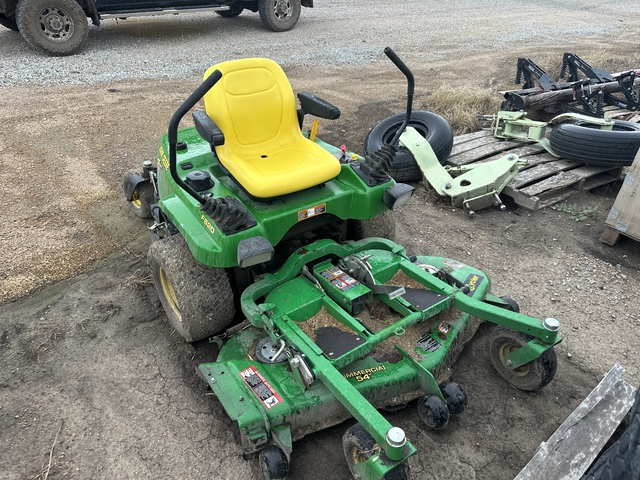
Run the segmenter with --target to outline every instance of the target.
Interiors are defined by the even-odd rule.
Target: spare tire
[[[427,139],[441,164],[445,163],[451,152],[453,144],[453,134],[450,126],[444,118],[432,112],[417,110],[412,112],[408,125],[416,129],[423,137]],[[388,117],[376,125],[369,133],[365,139],[363,149],[365,156],[375,152],[385,143],[390,143],[404,121],[406,114],[402,113]],[[422,180],[422,174],[412,154],[405,147],[400,147],[393,160],[392,165],[388,173],[395,180],[399,182],[418,180]]]
[[[588,121],[564,122],[556,125],[551,132],[549,138],[551,149],[559,156],[591,165],[612,166],[624,166],[631,165],[640,147],[640,124],[624,121],[614,120],[613,130],[601,130],[599,125]]]

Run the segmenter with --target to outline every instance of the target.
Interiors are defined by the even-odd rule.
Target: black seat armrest
[[[333,120],[339,118],[341,113],[339,109],[327,101],[308,92],[301,92],[297,94],[301,107],[298,111],[298,117],[300,124],[302,124],[302,120],[305,114],[309,114],[321,118]]]
[[[223,145],[225,141],[224,135],[222,132],[212,119],[203,111],[194,111],[192,115],[197,132],[213,147]]]

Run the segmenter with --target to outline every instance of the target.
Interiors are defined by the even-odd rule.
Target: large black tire
[[[215,12],[220,16],[226,18],[232,18],[236,17],[240,15],[244,9],[240,3],[233,3],[232,5],[231,3],[229,10],[225,10],[217,11]]]
[[[351,220],[351,226],[353,229],[353,238],[356,240],[360,240],[365,238],[380,237],[391,240],[395,240],[396,226],[392,211],[387,211],[370,219],[362,220]]]
[[[280,32],[289,30],[294,27],[298,20],[301,12],[301,0],[259,0],[258,6],[260,18],[265,26],[273,31]]]
[[[77,51],[88,35],[88,25],[87,16],[76,0],[19,0],[16,11],[16,18],[18,27],[26,41],[34,47],[58,56],[69,55]]]
[[[352,475],[354,479],[358,478],[353,468],[355,464],[363,462],[369,459],[376,451],[376,443],[372,436],[359,424],[355,424],[346,431],[342,439],[344,455]],[[385,475],[383,480],[407,480],[409,477],[409,465],[404,462]]]
[[[640,480],[640,388],[636,393],[635,402],[631,410],[629,426],[617,441],[599,457],[587,473],[585,480]]]
[[[148,254],[148,259],[151,271],[158,294],[171,325],[189,343],[214,335],[229,326],[234,319],[235,313],[234,298],[227,272],[223,269],[206,266],[197,262],[192,255],[182,235],[174,235],[151,244]]]
[[[624,166],[631,165],[640,147],[640,124],[616,120],[612,130],[601,130],[599,125],[583,121],[572,123],[563,122],[555,126],[551,132],[549,138],[551,148],[554,152],[562,157],[591,165],[614,166]]]
[[[423,137],[427,139],[441,164],[445,163],[451,152],[453,144],[453,134],[450,126],[445,119],[434,113],[415,109],[412,114],[408,125],[416,129]],[[380,148],[383,144],[391,141],[404,121],[405,113],[401,113],[389,117],[381,121],[370,131],[365,139],[363,149],[365,156],[371,154]],[[389,175],[399,182],[422,180],[422,174],[412,154],[402,146],[398,151],[393,160]]]
[[[557,369],[557,357],[553,347],[548,349],[537,359],[513,370],[504,362],[504,357],[508,354],[532,340],[532,336],[498,325],[493,330],[490,336],[490,360],[498,374],[506,380],[513,386],[524,391],[534,391],[544,387],[553,380]]]
[[[1,25],[11,30],[15,31],[19,31],[15,17],[16,16],[10,17],[5,16],[7,15],[1,14],[0,15],[0,25]]]

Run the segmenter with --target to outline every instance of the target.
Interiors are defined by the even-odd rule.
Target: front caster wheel
[[[535,391],[545,386],[553,380],[557,367],[557,357],[553,348],[549,348],[538,358],[526,364],[514,369],[510,368],[504,358],[509,354],[529,342],[534,337],[502,326],[496,326],[490,336],[490,359],[498,374],[513,386],[524,391]]]
[[[442,429],[448,424],[450,417],[450,411],[446,404],[440,397],[433,395],[426,395],[419,398],[417,405],[417,410],[420,417],[425,424],[430,429]]]
[[[155,193],[153,184],[149,181],[145,181],[136,184],[131,193],[130,198],[127,198],[129,206],[133,213],[140,218],[151,218],[151,206],[155,201]],[[125,175],[123,186],[125,193],[125,197],[127,192],[127,187],[130,187],[133,181],[140,178],[140,174],[130,172]]]
[[[449,414],[456,415],[463,413],[467,406],[467,397],[460,385],[454,382],[445,382],[439,386],[448,406]]]
[[[359,424],[355,424],[346,431],[342,439],[344,455],[352,475],[354,479],[359,479],[353,467],[357,464],[365,462],[372,456],[380,452],[380,449],[371,435]],[[384,475],[384,480],[407,480],[409,477],[409,466],[405,461]]]
[[[288,461],[281,449],[275,446],[268,446],[259,452],[259,463],[261,472],[264,480],[283,480],[286,478],[288,471]]]

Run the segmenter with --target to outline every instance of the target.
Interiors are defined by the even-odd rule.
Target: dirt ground
[[[223,409],[195,373],[196,364],[214,359],[215,349],[206,343],[186,344],[170,329],[147,271],[146,252],[149,242],[145,223],[130,213],[120,191],[123,174],[153,156],[171,113],[196,86],[192,81],[164,80],[56,87],[12,87],[11,95],[0,98],[1,141],[0,204],[0,360],[0,479],[105,478],[252,478],[256,464],[244,461]],[[470,407],[441,432],[424,431],[414,406],[388,416],[392,423],[403,428],[420,453],[409,460],[417,479],[511,479],[616,361],[626,367],[628,382],[638,385],[640,340],[640,250],[637,243],[627,239],[612,249],[597,240],[620,185],[615,184],[572,196],[567,202],[598,213],[577,223],[568,213],[551,208],[535,212],[512,207],[508,211],[484,210],[474,218],[451,208],[418,185],[416,198],[396,214],[398,241],[411,253],[448,256],[478,267],[493,280],[493,293],[515,297],[525,314],[560,319],[563,342],[556,349],[560,363],[555,380],[540,392],[526,393],[510,388],[492,369],[487,356],[487,329],[484,325],[460,357],[453,378],[466,389]],[[363,137],[380,119],[404,109],[404,79],[388,64],[365,67],[294,68],[287,71],[295,91],[309,90],[341,107],[342,119],[321,124],[320,137],[360,152]],[[479,86],[497,89],[514,78],[515,58],[498,51],[461,62],[449,60],[427,66],[411,65],[418,83],[415,108],[429,109],[428,87],[453,84],[467,70],[482,66]],[[290,479],[349,479],[340,441],[348,423],[312,435],[295,444]],[[616,55],[635,52],[635,41],[617,46]]]

